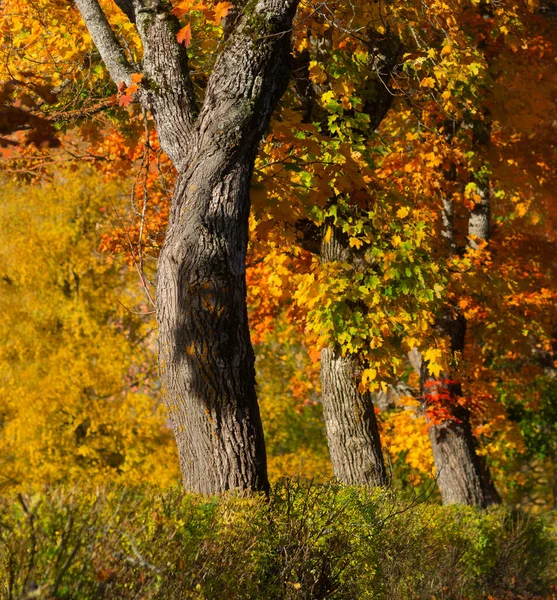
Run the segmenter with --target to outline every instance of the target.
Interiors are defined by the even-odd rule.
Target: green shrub
[[[276,485],[270,497],[244,498],[234,494],[212,499],[183,494],[178,490],[60,490],[0,500],[0,598],[5,599],[182,599],[389,599],[477,599],[489,597],[501,599],[547,597],[556,571],[556,542],[549,520],[501,507],[483,512],[467,507],[442,507],[425,503],[403,502],[391,492],[344,487],[336,484],[318,485],[309,482],[285,480]]]

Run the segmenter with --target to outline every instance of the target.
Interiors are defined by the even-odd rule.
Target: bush
[[[467,507],[449,507],[403,502],[389,492],[285,480],[276,485],[268,502],[264,497],[244,498],[234,494],[212,499],[183,494],[178,490],[60,490],[0,500],[0,598],[5,599],[189,599],[382,599],[482,598],[517,599],[548,595],[555,572],[556,544],[548,518],[533,517],[502,507],[483,512]]]

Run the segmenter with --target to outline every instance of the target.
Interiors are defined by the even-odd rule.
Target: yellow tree
[[[121,185],[104,183],[101,177],[82,170],[58,173],[49,185],[30,186],[4,180],[0,194],[0,308],[3,316],[0,325],[0,483],[2,487],[70,483],[82,480],[167,484],[178,476],[178,466],[164,407],[152,400],[158,390],[152,367],[154,356],[153,323],[145,323],[129,311],[142,301],[137,278],[127,267],[98,252],[101,231],[123,199]]]

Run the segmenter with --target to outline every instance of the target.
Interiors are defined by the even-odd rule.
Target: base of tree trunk
[[[437,481],[441,494],[443,504],[461,504],[486,508],[487,506],[500,503],[500,498],[492,482],[486,465],[482,462],[482,458],[477,455],[476,446],[471,427],[469,411],[460,407],[455,413],[456,420],[448,420],[440,424],[431,425],[429,432],[437,475]]]

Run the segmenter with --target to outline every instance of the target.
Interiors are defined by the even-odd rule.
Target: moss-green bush
[[[242,498],[232,494],[216,500],[183,494],[178,490],[97,490],[47,491],[38,495],[0,499],[0,598],[13,600],[26,598],[57,599],[240,599],[373,599],[529,598],[548,596],[557,571],[555,538],[549,518],[534,517],[502,507],[482,512],[466,507],[449,507],[400,501],[392,493],[284,480],[274,488],[270,498]]]

